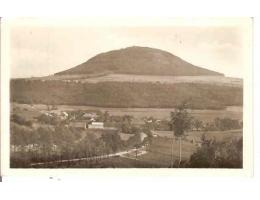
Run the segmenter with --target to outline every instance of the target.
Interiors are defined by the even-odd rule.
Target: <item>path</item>
[[[73,162],[80,161],[84,161],[82,160],[88,161],[100,159],[103,159],[115,157],[128,157],[123,155],[134,153],[141,150],[141,154],[137,154],[137,156],[141,155],[147,152],[142,149],[144,148],[140,148],[138,149],[131,149],[127,151],[123,151],[115,153],[104,155],[89,157],[82,158],[68,159],[64,160],[60,160],[45,162],[33,163],[29,165],[32,166],[37,166],[49,164],[60,163]]]

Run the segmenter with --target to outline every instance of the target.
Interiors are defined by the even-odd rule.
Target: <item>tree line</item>
[[[56,80],[49,81],[16,79],[17,80],[11,80],[11,101],[14,102],[32,104],[50,104],[85,105],[109,107],[142,107],[171,108],[175,107],[183,101],[189,100],[193,103],[188,106],[194,109],[222,109],[229,105],[239,106],[243,104],[243,92],[242,88],[236,87],[205,84],[180,83],[174,84],[150,83],[126,82],[119,83],[115,82],[83,83],[68,83]]]

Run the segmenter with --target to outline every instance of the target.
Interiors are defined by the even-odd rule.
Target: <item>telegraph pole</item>
[[[137,162],[137,148],[135,147],[136,159]]]
[[[173,149],[174,143],[174,138],[175,140],[174,133],[173,131],[172,139],[171,152],[171,168],[173,168],[174,162],[173,155],[173,151],[174,147]]]
[[[179,163],[178,167],[180,167],[181,163],[182,151],[181,152],[182,146],[182,139],[180,135],[179,137]]]

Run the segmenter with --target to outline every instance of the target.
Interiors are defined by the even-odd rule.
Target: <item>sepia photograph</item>
[[[250,156],[244,141],[252,141],[251,132],[245,131],[246,117],[244,106],[247,97],[245,88],[248,79],[247,75],[251,70],[252,18],[219,18],[189,19],[181,18],[153,20],[115,18],[99,20],[79,19],[60,20],[48,18],[19,18],[8,21],[9,52],[8,50],[10,71],[9,84],[9,159],[9,168],[14,169],[39,169],[68,168],[72,169],[107,168],[137,168],[232,169],[243,169],[245,161]]]

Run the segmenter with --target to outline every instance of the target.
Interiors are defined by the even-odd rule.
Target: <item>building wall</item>
[[[93,129],[103,129],[104,128],[104,124],[102,123],[91,123],[93,124],[89,124],[88,127],[88,128]]]

